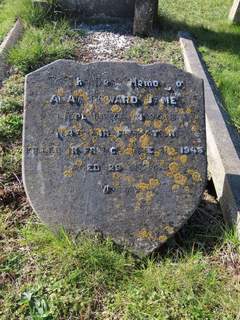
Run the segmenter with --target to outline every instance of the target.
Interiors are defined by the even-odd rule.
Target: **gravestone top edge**
[[[58,59],[54,61],[29,73],[25,76],[26,79],[38,73],[40,73],[51,67],[57,66],[57,65],[62,63],[69,64],[69,66],[74,65],[74,64],[78,66],[89,66],[106,65],[106,66],[110,64],[115,66],[118,65],[125,65],[127,64],[135,66],[138,68],[148,68],[161,66],[163,67],[170,68],[174,71],[182,72],[187,75],[191,76],[194,79],[202,80],[203,82],[203,79],[183,69],[179,68],[174,65],[167,63],[156,62],[148,64],[144,64],[138,63],[134,61],[111,61],[107,60],[94,62],[86,63],[84,63],[70,59]]]

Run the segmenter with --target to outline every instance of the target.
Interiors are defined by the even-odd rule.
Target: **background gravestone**
[[[132,18],[134,15],[134,10],[135,0],[117,0],[119,1],[113,0],[59,0],[59,4],[64,8],[82,17],[101,17],[106,18],[113,17]]]
[[[94,18],[133,18],[134,20],[133,32],[137,35],[141,35],[145,36],[151,34],[153,27],[155,21],[156,21],[158,13],[158,0],[94,0],[60,0],[59,3],[61,7],[68,10],[73,14],[81,18],[93,17]]]
[[[157,18],[158,8],[158,0],[136,0],[135,3],[135,13],[134,20],[133,33],[136,35],[141,35],[146,36],[150,34],[153,30],[154,22],[155,22]]]
[[[240,0],[234,0],[234,1],[229,14],[229,18],[232,22],[239,23],[240,21]]]
[[[73,61],[59,60],[28,75],[26,79],[23,146],[24,150],[23,169],[24,184],[29,199],[34,209],[44,221],[52,226],[62,226],[75,232],[83,230],[98,231],[107,236],[111,236],[115,242],[125,245],[137,254],[148,254],[158,247],[180,228],[192,214],[198,204],[206,182],[206,159],[205,118],[202,80],[172,66],[164,64],[140,65],[134,63],[102,62],[87,64],[80,64]]]

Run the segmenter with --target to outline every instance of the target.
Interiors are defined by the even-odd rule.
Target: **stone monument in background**
[[[240,23],[240,0],[234,0],[233,4],[230,11],[229,16],[230,21],[231,21],[235,23]]]
[[[126,18],[134,20],[134,24],[133,31],[135,35],[141,35],[145,36],[151,33],[153,28],[154,23],[157,17],[158,11],[158,0],[92,0],[59,0],[59,3],[62,8],[69,11],[72,14],[81,18],[85,18],[89,17],[94,18]]]

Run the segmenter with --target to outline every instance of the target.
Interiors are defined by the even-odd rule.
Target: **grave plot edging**
[[[18,19],[3,41],[0,46],[0,84],[7,77],[8,73],[8,66],[6,62],[6,55],[9,50],[10,49],[15,45],[22,35],[23,31],[23,26],[22,22]]]
[[[226,222],[235,226],[240,237],[240,159],[230,134],[228,126],[224,118],[218,102],[210,83],[208,74],[201,60],[201,58],[195,45],[193,40],[190,35],[183,32],[179,32],[179,39],[183,53],[186,71],[190,72],[204,80],[204,85],[206,116],[207,143],[208,157],[208,169],[212,177],[220,204],[225,218]]]

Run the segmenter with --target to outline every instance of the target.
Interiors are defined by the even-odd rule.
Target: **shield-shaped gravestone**
[[[167,64],[140,65],[129,62],[101,62],[89,64],[80,64],[74,61],[59,60],[26,76],[25,96],[23,177],[26,191],[32,206],[42,219],[52,227],[63,226],[67,229],[76,232],[83,230],[96,231],[112,238],[115,242],[126,246],[132,251],[140,255],[148,254],[158,247],[180,228],[192,214],[197,206],[206,182],[206,150],[203,82],[192,75]]]

